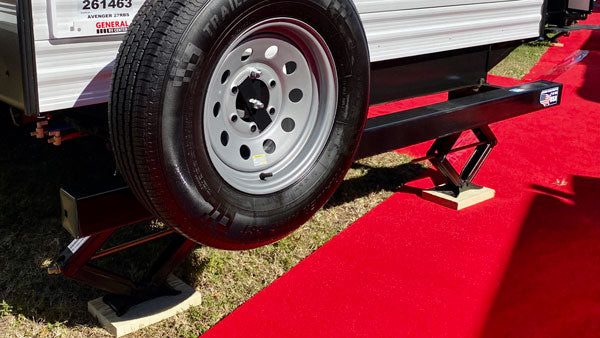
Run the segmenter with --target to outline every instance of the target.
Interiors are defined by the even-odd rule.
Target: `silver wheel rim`
[[[334,62],[331,53],[320,35],[308,25],[298,20],[289,18],[277,18],[258,23],[241,34],[222,55],[211,77],[204,104],[203,129],[207,151],[214,167],[220,176],[233,187],[243,192],[256,195],[268,194],[283,190],[299,180],[315,165],[329,138],[335,118],[337,103],[337,79]]]

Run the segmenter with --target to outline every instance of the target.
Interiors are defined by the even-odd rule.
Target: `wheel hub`
[[[241,35],[218,63],[211,78],[206,96],[203,121],[205,138],[210,158],[216,170],[226,181],[239,190],[253,194],[265,194],[280,190],[298,180],[320,153],[326,142],[332,126],[337,100],[337,81],[330,53],[316,32],[293,19],[273,20],[257,25]]]
[[[267,85],[256,77],[252,78],[255,71],[252,71],[251,75],[242,82],[238,87],[236,101],[236,112],[240,119],[250,124],[250,128],[256,127],[255,133],[257,131],[260,133],[268,127],[272,123],[272,119],[266,108],[269,102],[270,95]]]

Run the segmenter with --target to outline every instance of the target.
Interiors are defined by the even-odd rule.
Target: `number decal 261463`
[[[112,8],[128,8],[132,7],[132,0],[83,0],[83,10],[92,10]]]

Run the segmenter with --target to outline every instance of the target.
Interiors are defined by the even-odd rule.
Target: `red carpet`
[[[562,106],[503,122],[493,127],[500,141],[476,181],[497,190],[497,198],[458,213],[425,201],[413,194],[410,188],[395,194],[228,316],[207,333],[208,337],[402,336],[583,337],[600,337],[600,32],[589,32],[574,32],[570,38],[562,40],[566,48],[553,47],[526,78],[533,79],[548,76],[565,84],[564,102]],[[560,69],[554,68],[578,50],[589,50],[585,58]],[[510,85],[517,81],[494,77],[489,80],[495,84]],[[411,187],[431,187],[431,181],[425,179],[410,183]],[[373,107],[373,115],[397,107]],[[598,13],[585,24],[600,24]],[[419,145],[408,150],[421,153],[425,146]],[[439,96],[420,100],[440,100]]]

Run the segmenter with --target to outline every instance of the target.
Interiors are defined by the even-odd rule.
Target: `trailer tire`
[[[187,237],[201,244],[224,249],[238,250],[255,248],[282,239],[309,219],[331,196],[341,182],[351,163],[365,124],[369,93],[369,63],[368,46],[359,16],[351,0],[150,0],[140,9],[122,43],[114,67],[109,108],[110,137],[119,169],[139,200],[158,217]]]

